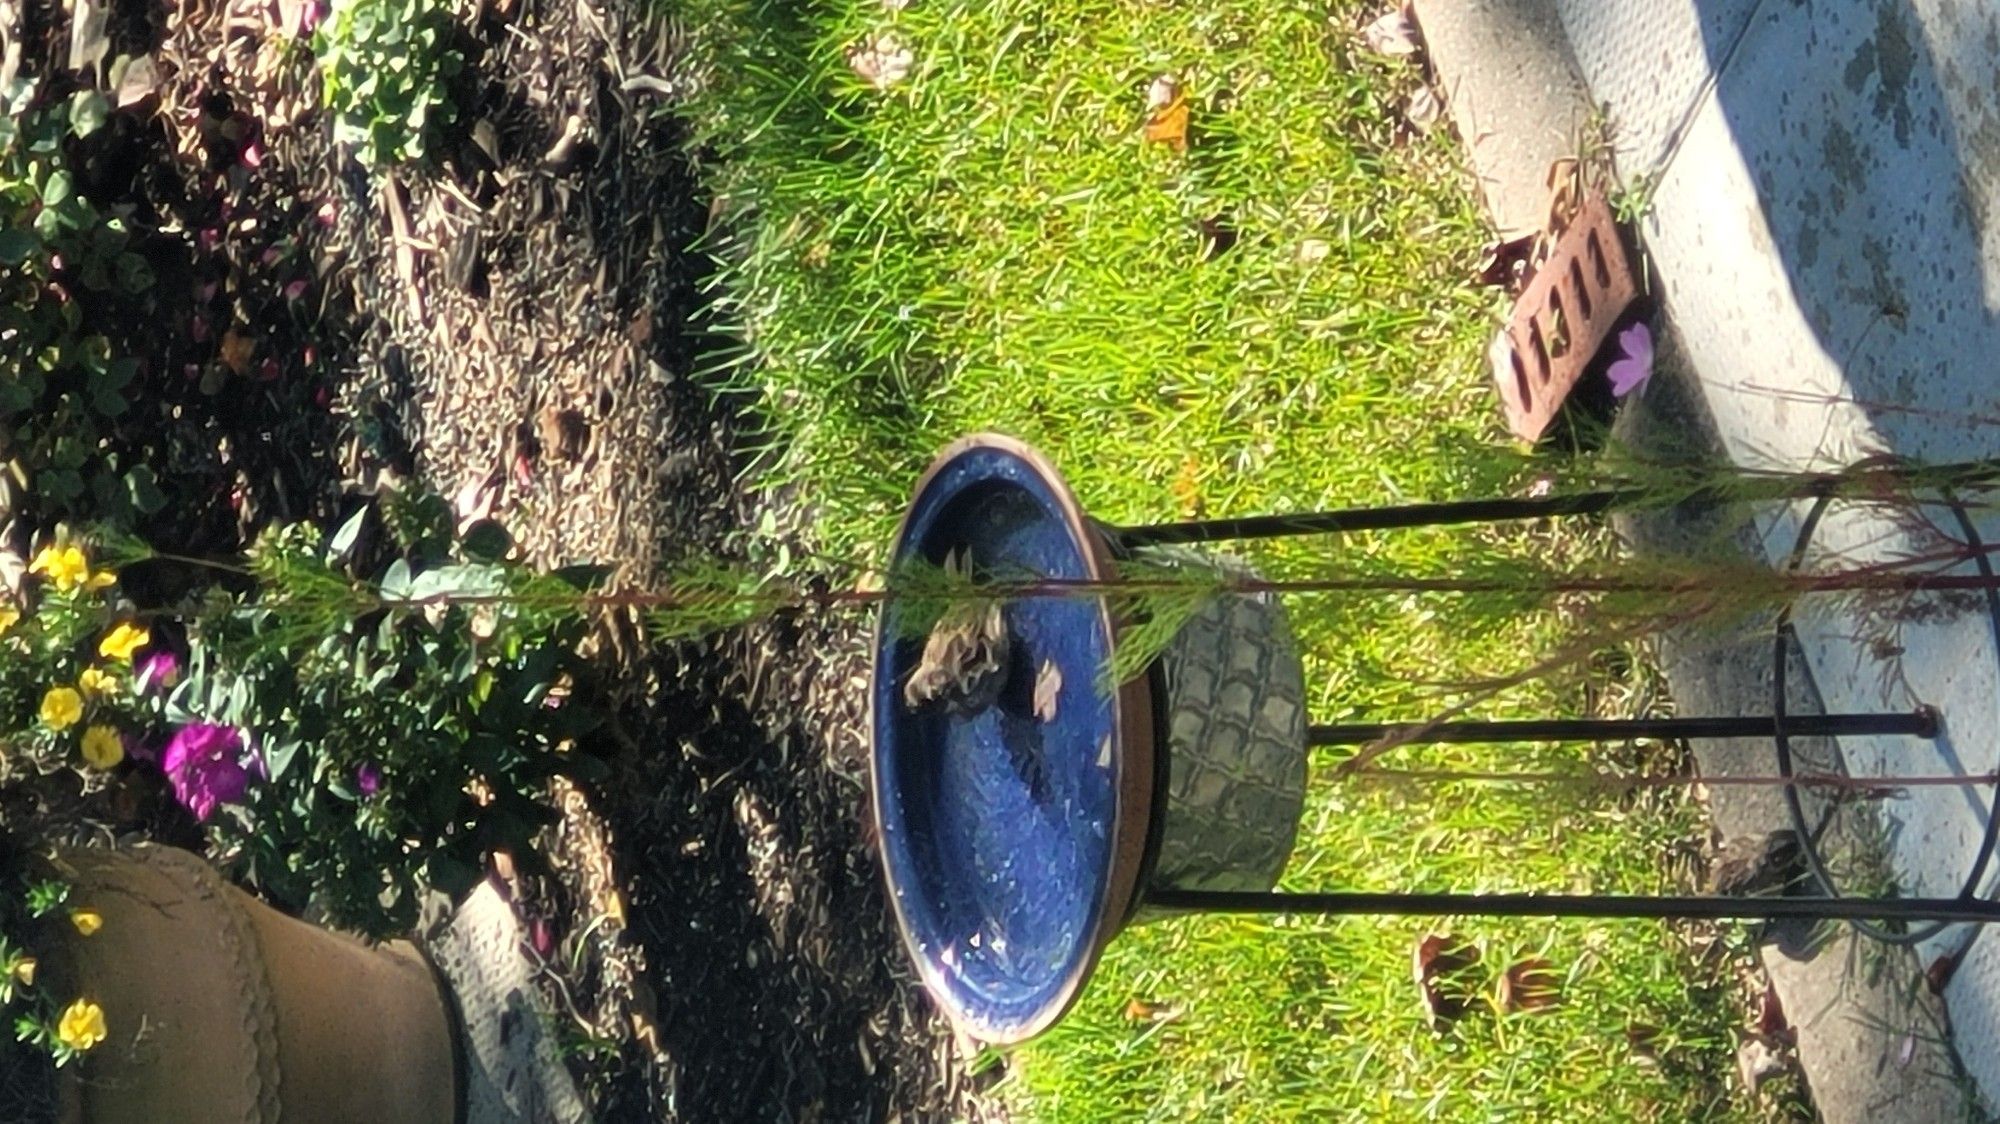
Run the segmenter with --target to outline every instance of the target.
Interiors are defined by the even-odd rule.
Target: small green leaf
[[[103,126],[108,118],[110,107],[108,100],[95,89],[78,90],[71,98],[69,109],[69,123],[74,134],[80,138],[89,136]]]
[[[57,208],[71,197],[72,189],[71,177],[66,171],[56,170],[51,173],[43,185],[41,194],[43,203],[46,208]]]
[[[329,563],[336,564],[347,561],[358,542],[363,528],[373,508],[365,504],[345,521],[328,542],[326,553]]]
[[[461,540],[461,548],[467,558],[477,562],[496,563],[504,560],[512,546],[511,536],[501,524],[491,519],[482,519],[468,528]]]
[[[15,266],[25,262],[41,243],[32,232],[11,228],[0,231],[0,265]]]
[[[139,464],[125,474],[127,495],[135,509],[145,515],[153,515],[165,506],[165,497],[158,487],[155,474],[149,466]]]

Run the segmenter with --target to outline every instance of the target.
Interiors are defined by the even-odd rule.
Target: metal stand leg
[[[1911,922],[2000,922],[2000,902],[1971,898],[1861,899],[1837,897],[1754,897],[1509,894],[1296,893],[1164,890],[1149,891],[1144,903],[1151,908],[1217,913],[1278,913],[1505,916],[1630,918],[1901,920]]]
[[[1778,718],[1754,717],[1692,717],[1657,719],[1576,719],[1383,724],[1337,724],[1309,726],[1308,744],[1324,746],[1365,744],[1398,734],[1409,744],[1450,744],[1537,741],[1602,741],[1632,738],[1707,739],[1730,737],[1773,737],[1781,731]],[[1927,707],[1906,713],[1811,715],[1789,717],[1781,725],[1792,736],[1867,736],[1904,735],[1933,739],[1938,733],[1937,714]]]

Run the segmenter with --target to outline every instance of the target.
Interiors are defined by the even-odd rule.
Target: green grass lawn
[[[1470,283],[1484,235],[1454,141],[1441,134],[1397,143],[1396,110],[1417,80],[1410,68],[1361,53],[1356,5],[1252,0],[970,0],[676,1],[706,79],[689,112],[717,205],[718,303],[743,346],[714,376],[760,396],[773,427],[769,476],[816,504],[827,550],[878,558],[914,477],[938,445],[970,429],[1006,430],[1049,452],[1095,515],[1122,522],[1517,492],[1533,469],[1505,443],[1482,357],[1498,298]],[[1476,1011],[1442,1034],[1427,1027],[1410,966],[1424,922],[1207,919],[1143,926],[1118,941],[1078,1010],[1056,1031],[1010,1057],[1009,1092],[1024,1120],[1726,1118],[1734,1014],[1724,989],[1697,974],[1680,938],[1661,925],[1461,921],[1438,926],[1480,942],[1489,976],[1514,958],[1544,956],[1565,979],[1560,1003],[1537,1015]],[[1319,763],[1290,887],[1654,891],[1665,887],[1660,856],[1699,823],[1686,803],[1563,796],[1465,785],[1404,792],[1332,778]],[[1474,599],[1376,597],[1295,601],[1318,720],[1422,717],[1452,697],[1436,684],[1517,670],[1561,643],[1559,618]],[[1516,530],[1364,537],[1256,552],[1274,576],[1342,562],[1444,574],[1461,565],[1604,556],[1609,544],[1587,532]],[[1578,764],[1577,746],[1404,751],[1403,760],[1437,766],[1536,768]],[[1175,75],[1193,106],[1187,152],[1141,139],[1149,83]],[[1517,689],[1480,706],[1479,716],[1503,717],[1581,705],[1579,676]],[[908,53],[908,76],[879,91],[855,75],[848,50],[885,31]],[[1135,998],[1180,1011],[1164,1023],[1128,1017]]]

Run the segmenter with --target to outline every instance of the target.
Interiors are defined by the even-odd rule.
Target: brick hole
[[[1550,353],[1541,331],[1539,320],[1531,320],[1529,328],[1530,342],[1534,352],[1537,364],[1538,381],[1546,382],[1550,376]]]
[[[1574,328],[1565,312],[1560,289],[1551,287],[1547,306],[1550,314],[1551,336],[1549,343],[1549,353],[1552,358],[1560,358],[1568,352],[1570,339],[1574,332]]]
[[[1525,366],[1518,349],[1510,345],[1508,350],[1519,408],[1525,414],[1534,407],[1534,400]]]
[[[1611,278],[1598,230],[1590,230],[1586,243],[1586,251],[1590,259],[1599,289],[1608,289],[1611,283]]]
[[[1589,290],[1584,281],[1580,262],[1572,256],[1568,266],[1568,272],[1570,287],[1578,306],[1578,316],[1587,321],[1593,315],[1593,306]]]

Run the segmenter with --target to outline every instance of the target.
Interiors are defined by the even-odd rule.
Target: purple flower
[[[180,679],[180,663],[173,651],[161,650],[148,655],[140,663],[135,681],[141,692],[150,692],[173,687]]]
[[[1653,339],[1649,329],[1642,321],[1620,333],[1618,339],[1623,355],[1609,366],[1607,373],[1614,397],[1623,398],[1643,389],[1652,374],[1654,355]]]
[[[379,790],[382,778],[380,768],[372,762],[365,762],[356,768],[355,777],[357,789],[363,797],[373,797]]]
[[[232,727],[200,722],[187,725],[177,731],[161,755],[160,766],[167,776],[176,797],[200,822],[209,819],[218,804],[240,800],[246,791],[249,774],[241,760],[244,744],[242,734]]]

